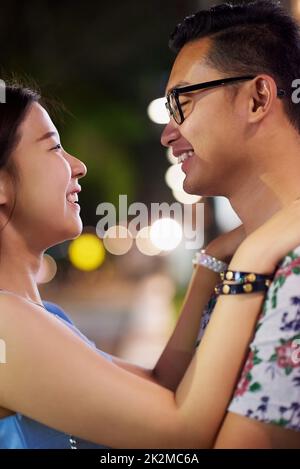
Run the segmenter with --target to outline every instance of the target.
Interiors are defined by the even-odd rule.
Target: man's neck
[[[259,163],[253,165],[254,170],[241,182],[235,187],[235,191],[231,193],[228,197],[232,206],[242,221],[248,234],[252,232],[270,218],[276,212],[300,196],[300,146],[298,141],[291,143],[284,148],[277,147],[273,153],[271,148],[267,154],[261,154],[257,160]]]

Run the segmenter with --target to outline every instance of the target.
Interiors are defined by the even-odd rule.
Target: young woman
[[[1,228],[0,299],[0,335],[6,346],[6,363],[0,364],[0,448],[80,448],[108,446],[118,448],[212,448],[223,430],[222,423],[240,374],[264,299],[264,290],[242,295],[220,295],[205,333],[196,352],[194,348],[203,309],[219,280],[218,274],[201,266],[196,268],[178,325],[155,368],[149,371],[129,364],[96,349],[70,322],[62,310],[56,306],[42,301],[35,281],[43,253],[49,247],[79,235],[82,227],[77,201],[80,190],[78,180],[87,174],[85,165],[62,148],[57,130],[35,92],[16,86],[6,89],[6,103],[0,106],[0,218]],[[279,261],[292,249],[300,245],[300,200],[295,200],[240,243],[243,237],[242,228],[221,237],[208,246],[207,253],[225,260],[235,252],[229,266],[232,270],[272,275]],[[267,424],[261,431],[261,447],[300,447],[299,433]],[[276,231],[277,242],[270,246],[270,235]]]

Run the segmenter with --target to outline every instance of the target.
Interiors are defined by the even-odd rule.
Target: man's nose
[[[178,128],[174,122],[172,118],[170,121],[165,127],[161,135],[161,144],[166,147],[167,147],[171,146],[172,142],[176,141],[180,136],[180,133]]]

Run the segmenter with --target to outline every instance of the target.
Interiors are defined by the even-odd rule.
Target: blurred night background
[[[166,172],[173,166],[159,140],[163,125],[151,121],[147,111],[149,104],[157,98],[162,98],[174,57],[168,46],[169,36],[178,22],[195,11],[223,2],[206,0],[96,1],[85,0],[56,2],[31,0],[24,2],[12,0],[0,4],[1,76],[4,80],[12,76],[28,79],[37,83],[43,95],[59,102],[65,109],[52,117],[60,132],[62,143],[66,150],[84,161],[88,168],[87,177],[81,180],[82,190],[79,197],[85,238],[78,238],[78,244],[67,242],[48,251],[40,277],[40,289],[43,299],[55,302],[64,308],[83,332],[103,350],[144,366],[152,366],[157,359],[175,323],[192,270],[192,258],[195,251],[187,250],[182,242],[172,250],[147,252],[150,242],[138,245],[135,239],[102,241],[95,231],[100,217],[95,210],[101,202],[109,202],[118,208],[119,194],[127,195],[129,204],[140,201],[145,204],[181,201],[176,184],[177,172],[170,184],[170,171],[166,182]],[[221,231],[236,226],[237,219],[225,200],[215,199],[200,200],[205,204],[204,245]],[[300,17],[300,0],[282,2]],[[187,203],[196,202],[191,198]]]

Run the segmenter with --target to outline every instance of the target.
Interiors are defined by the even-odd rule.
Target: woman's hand
[[[236,228],[229,232],[224,233],[219,236],[210,242],[207,246],[205,250],[207,254],[211,255],[224,262],[229,263],[232,257],[243,240],[245,239],[246,235],[243,224]]]
[[[300,245],[300,199],[297,199],[277,212],[261,226],[253,232],[241,243],[234,256],[230,265],[231,269],[251,271],[258,273],[273,273],[281,259],[283,259],[288,252]]]

